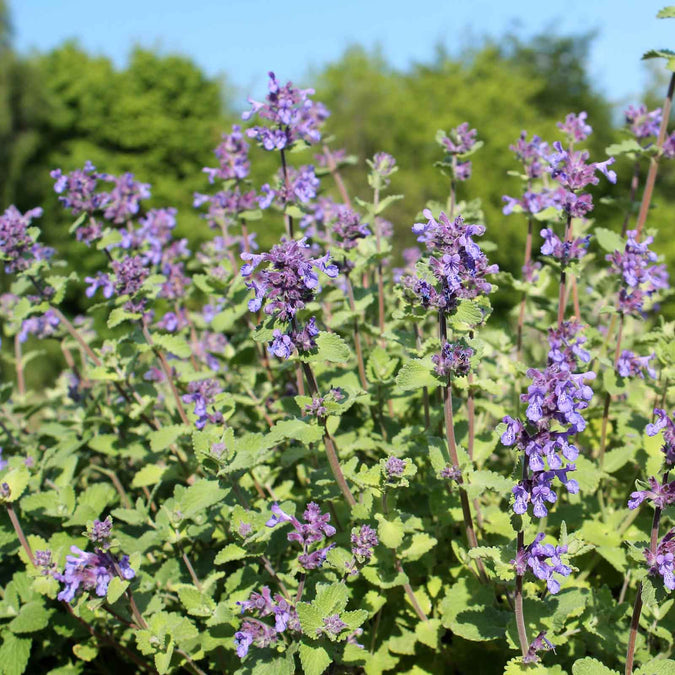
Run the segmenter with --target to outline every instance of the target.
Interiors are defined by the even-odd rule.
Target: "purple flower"
[[[656,354],[652,353],[651,355],[640,357],[631,351],[627,350],[623,350],[617,362],[617,371],[623,377],[638,377],[644,380],[645,372],[653,379],[657,378],[657,374],[653,367],[649,365],[650,360],[655,358]]]
[[[347,625],[340,619],[339,614],[334,614],[323,619],[324,627],[324,632],[333,636],[338,636]]]
[[[271,506],[273,516],[266,522],[267,527],[273,528],[280,524],[288,522],[292,524],[294,529],[287,536],[287,540],[299,543],[302,547],[302,551],[297,560],[305,570],[311,570],[320,567],[325,561],[328,551],[335,547],[334,542],[322,548],[313,548],[315,544],[322,542],[327,538],[332,537],[336,531],[334,527],[329,524],[330,514],[322,514],[319,506],[312,501],[307,507],[303,515],[305,522],[301,523],[298,519],[285,513],[276,503]]]
[[[611,270],[621,278],[618,307],[621,312],[632,314],[643,314],[644,300],[660,290],[668,288],[668,274],[664,265],[656,264],[657,255],[648,248],[653,241],[653,237],[645,237],[641,242],[637,242],[637,231],[631,229],[627,234],[627,240],[623,251],[618,250],[606,256],[606,260],[611,261]]]
[[[542,177],[546,169],[547,163],[547,159],[550,153],[549,145],[538,136],[534,134],[531,141],[527,141],[527,131],[522,131],[520,136],[515,145],[511,145],[510,148],[516,155],[517,159],[522,163],[526,174],[528,178],[533,179]]]
[[[662,484],[654,477],[649,477],[648,481],[651,489],[634,491],[628,501],[628,508],[632,510],[638,507],[644,500],[648,499],[653,503],[655,507],[662,509],[671,504],[675,504],[675,481]]]
[[[369,179],[370,184],[374,187],[385,188],[390,184],[390,176],[398,170],[395,158],[389,154],[384,152],[380,152],[375,154],[372,160],[366,160],[372,171],[372,175]]]
[[[655,422],[651,423],[646,426],[646,432],[648,436],[653,437],[663,430],[663,434],[664,444],[661,449],[665,456],[665,460],[668,465],[675,464],[675,423],[672,417],[668,416],[665,410],[657,408],[654,409]]]
[[[590,185],[597,185],[599,180],[595,173],[600,170],[611,183],[616,183],[616,173],[607,168],[616,161],[612,157],[602,162],[587,164],[590,154],[586,151],[565,150],[560,142],[553,143],[554,152],[548,157],[551,165],[551,175],[566,189],[575,193]]]
[[[388,479],[399,478],[404,474],[408,460],[390,456],[386,461],[384,465],[384,471],[385,475]]]
[[[181,397],[182,402],[187,403],[193,403],[195,407],[193,411],[197,418],[195,425],[197,429],[203,429],[207,423],[216,424],[220,424],[224,421],[222,414],[213,408],[215,396],[223,390],[221,386],[215,379],[206,379],[202,380],[188,383],[188,393]],[[212,409],[212,412],[208,412],[209,405]]]
[[[470,359],[475,354],[472,348],[461,342],[452,343],[448,342],[443,344],[440,354],[436,354],[432,356],[432,361],[435,365],[434,369],[437,375],[442,378],[465,377],[470,371]]]
[[[42,316],[33,316],[23,321],[21,329],[18,335],[18,339],[22,343],[28,339],[28,335],[32,334],[39,339],[42,339],[53,336],[60,323],[59,319],[52,309],[48,309]]]
[[[362,564],[369,561],[372,557],[375,547],[379,544],[379,540],[376,531],[368,525],[364,524],[359,529],[353,528],[350,536],[351,544],[351,550],[353,555],[358,562]]]
[[[324,404],[324,397],[314,396],[311,403],[304,406],[304,414],[314,417],[318,419],[324,419],[327,415],[327,410]]]
[[[503,208],[503,214],[508,215],[517,210],[530,214],[535,214],[547,208],[553,208],[557,210],[562,210],[567,200],[569,200],[569,194],[561,187],[553,189],[545,188],[538,192],[526,191],[520,200],[505,195],[501,198],[506,204]]]
[[[5,261],[5,273],[21,272],[27,270],[35,260],[42,260],[47,259],[53,255],[53,249],[41,245],[35,242],[32,233],[28,232],[33,218],[41,217],[43,212],[39,207],[27,211],[23,214],[14,206],[9,206],[0,218],[0,257]]]
[[[72,602],[79,591],[95,591],[97,596],[102,597],[106,595],[109,583],[115,575],[127,580],[134,578],[136,572],[130,567],[128,555],[123,556],[119,559],[112,554],[97,548],[92,552],[85,552],[72,545],[71,552],[76,555],[67,555],[65,569],[62,574],[55,573],[54,577],[65,585],[56,598],[65,602]]]
[[[638,140],[643,140],[652,136],[657,137],[662,117],[661,108],[657,108],[652,111],[648,111],[647,106],[642,103],[639,107],[629,106],[624,112],[626,124],[630,125],[630,130]]]
[[[102,179],[115,184],[104,205],[105,209],[102,216],[116,224],[124,223],[139,212],[141,200],[150,198],[150,184],[135,182],[133,174],[127,172],[118,177],[113,175],[101,175]]]
[[[320,182],[314,172],[314,166],[303,166],[296,170],[292,167],[287,167],[287,181],[280,170],[277,176],[277,186],[274,190],[268,183],[261,187],[261,194],[258,198],[258,206],[262,209],[267,209],[274,203],[282,207],[288,204],[307,204],[316,197]]]
[[[675,528],[672,528],[659,542],[655,552],[653,552],[648,548],[643,551],[649,568],[649,573],[653,575],[658,574],[662,576],[664,585],[669,591],[675,590]]]
[[[268,151],[285,149],[299,140],[312,144],[320,141],[321,135],[319,129],[321,125],[330,114],[321,103],[314,103],[309,97],[315,93],[313,89],[296,89],[290,81],[285,86],[280,86],[273,72],[269,72],[268,95],[263,103],[248,99],[252,106],[251,110],[244,113],[241,119],[248,120],[255,116],[271,122],[272,128],[255,126],[245,132],[248,136],[257,140]]]
[[[557,364],[562,367],[572,371],[577,369],[578,362],[585,363],[590,363],[590,353],[581,346],[586,343],[587,338],[579,334],[583,326],[575,320],[563,322],[559,328],[555,328],[549,329],[548,338],[550,349],[548,356],[548,362],[551,364]]]
[[[578,114],[573,113],[569,113],[563,122],[558,122],[557,127],[566,134],[569,142],[571,143],[583,141],[592,133],[592,127],[586,123],[587,113],[583,111]]]
[[[88,532],[88,536],[91,541],[99,547],[103,549],[108,549],[110,545],[110,539],[112,535],[112,529],[113,523],[112,519],[109,515],[103,522],[97,519],[94,520],[91,530]]]
[[[542,255],[551,256],[559,261],[564,265],[568,264],[570,260],[579,260],[585,256],[590,239],[590,235],[563,242],[550,228],[545,228],[540,231],[540,235],[544,238],[544,243],[541,248]]]
[[[250,163],[248,159],[248,152],[249,146],[244,138],[240,125],[233,125],[231,134],[223,134],[221,144],[213,151],[219,161],[219,168],[204,168],[203,171],[208,175],[210,183],[214,183],[216,179],[225,181],[230,180],[243,180],[248,176],[250,169]]]
[[[560,589],[560,582],[552,576],[556,574],[567,578],[571,572],[571,568],[562,563],[560,556],[568,551],[566,546],[554,546],[550,544],[541,544],[545,533],[539,533],[531,544],[517,553],[516,559],[511,561],[515,568],[518,575],[523,575],[529,568],[538,579],[546,581],[549,592],[555,595]]]
[[[536,663],[539,661],[538,652],[545,650],[551,650],[555,652],[555,646],[545,637],[547,632],[545,631],[541,631],[530,644],[527,654],[523,658],[523,663]]]
[[[108,274],[97,272],[96,277],[85,277],[85,282],[89,284],[89,286],[85,291],[85,295],[90,298],[94,296],[98,289],[102,287],[103,296],[107,299],[111,298],[115,290],[115,286]]]
[[[332,232],[335,238],[337,245],[344,250],[349,250],[357,246],[358,240],[370,235],[371,233],[366,224],[361,223],[360,216],[354,211],[346,206],[342,205],[337,207],[337,217],[332,227]]]

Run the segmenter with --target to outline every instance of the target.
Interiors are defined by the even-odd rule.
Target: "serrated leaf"
[[[605,228],[597,227],[594,231],[594,235],[601,248],[609,253],[616,251],[623,251],[625,248],[626,242],[619,233],[613,231]]]
[[[242,547],[234,543],[230,543],[218,552],[214,560],[213,564],[220,565],[236,560],[242,559],[248,555],[248,552]]]
[[[75,644],[73,647],[73,652],[76,657],[81,660],[85,662],[91,662],[97,657],[99,652],[97,646],[87,643],[80,644]]]
[[[415,634],[418,640],[435,651],[438,647],[441,628],[441,623],[439,619],[430,619],[427,621],[416,623],[415,630]]]
[[[412,537],[410,545],[400,551],[400,558],[410,561],[417,560],[433,548],[437,544],[437,539],[425,533],[415,533]]]
[[[155,333],[152,337],[155,345],[164,351],[180,358],[189,358],[192,352],[190,346],[184,337],[177,335]]]
[[[589,657],[585,657],[575,662],[572,667],[572,671],[573,675],[619,675],[618,671],[609,668],[596,659]]]
[[[39,631],[43,629],[47,626],[50,614],[47,609],[43,606],[42,602],[34,601],[26,604],[22,606],[17,616],[8,624],[8,628],[14,633],[29,633]]]
[[[131,484],[132,488],[140,488],[154,485],[160,482],[165,471],[166,473],[167,467],[154,464],[148,464],[143,467],[135,474]]]
[[[670,659],[663,659],[655,658],[640,667],[635,673],[635,675],[675,675],[675,661]]]
[[[420,389],[424,387],[435,388],[439,386],[439,382],[433,374],[433,365],[430,357],[422,359],[412,359],[404,363],[396,377],[396,386],[401,391],[412,391]]]
[[[495,472],[486,469],[482,469],[472,473],[466,486],[467,493],[470,499],[474,499],[478,497],[487,490],[493,491],[500,495],[507,495],[512,491],[513,485],[512,480]]]
[[[656,18],[660,19],[671,18],[675,18],[675,6],[666,6],[657,13]]]
[[[304,642],[300,644],[299,653],[301,664],[305,675],[321,675],[331,663],[332,660],[327,651],[322,646],[313,646]]]
[[[316,339],[317,348],[315,353],[307,354],[300,357],[303,362],[312,363],[325,361],[333,363],[346,363],[351,357],[351,351],[345,340],[335,333],[330,333],[321,331]]]
[[[627,139],[621,142],[613,144],[607,147],[605,151],[608,156],[615,156],[630,153],[642,153],[644,149],[635,139]]]
[[[184,492],[180,499],[180,510],[184,517],[190,517],[202,512],[221,501],[227,495],[227,490],[220,488],[217,481],[202,479],[187,488]]]
[[[2,478],[2,482],[7,484],[9,488],[9,496],[2,499],[6,502],[13,502],[20,498],[27,486],[30,478],[30,474],[27,468],[22,466],[9,470]]]
[[[116,576],[111,579],[106,594],[106,599],[108,603],[113,604],[123,595],[129,586],[129,581],[124,580],[121,578]]]
[[[471,325],[475,325],[480,324],[483,318],[483,314],[479,306],[474,302],[467,300],[462,300],[453,314],[449,318],[449,323],[453,325],[460,323],[465,323]]]
[[[380,543],[391,549],[395,549],[399,547],[403,541],[404,535],[404,525],[400,518],[395,518],[391,520],[387,519],[381,514],[375,514],[379,522],[378,527],[378,535]]]
[[[0,646],[0,671],[4,675],[22,675],[25,671],[29,660],[32,642],[31,638],[21,638],[5,631],[2,635],[2,643]]]
[[[168,425],[153,431],[148,434],[151,448],[153,452],[160,452],[164,450],[174,443],[181,435],[191,433],[192,428],[184,425]]]

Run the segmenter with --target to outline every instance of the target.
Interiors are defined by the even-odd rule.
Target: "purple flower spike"
[[[644,553],[649,569],[651,575],[658,575],[662,576],[665,588],[669,591],[675,590],[675,528],[672,528],[660,541],[654,553],[649,549],[645,549]]]
[[[578,114],[573,113],[569,113],[563,122],[558,122],[557,127],[567,135],[569,142],[579,142],[585,140],[592,132],[592,127],[586,123],[587,116],[587,112],[583,111]]]

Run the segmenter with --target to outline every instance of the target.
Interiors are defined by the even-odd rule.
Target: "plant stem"
[[[202,590],[202,585],[197,576],[193,566],[181,544],[177,544],[177,547],[181,555],[183,561],[188,571],[193,583],[197,589],[201,592]]]
[[[324,156],[326,157],[328,168],[334,180],[343,201],[347,207],[351,208],[351,202],[345,186],[332,154],[328,146],[324,144],[323,147]]]
[[[611,395],[606,393],[604,401],[604,405],[601,429],[601,434],[599,454],[599,466],[601,470],[604,462],[605,453],[607,442],[607,429],[609,418],[609,412],[611,400]],[[620,314],[618,331],[614,357],[614,361],[613,365],[615,372],[619,360],[624,324],[624,314]]]
[[[642,606],[642,582],[640,582],[637,588],[635,602],[631,621],[628,646],[626,661],[625,675],[632,675],[634,662],[634,655],[637,635]],[[655,506],[653,518],[650,539],[650,551],[655,556],[657,548],[659,527],[662,509]],[[667,470],[663,477],[663,484],[668,481],[669,472]]]
[[[302,597],[306,580],[306,573],[302,573],[299,583],[295,598],[295,604],[299,603]]]
[[[459,467],[459,461],[455,437],[452,404],[452,386],[449,381],[442,389],[444,408],[444,416],[446,436],[449,454],[453,466]],[[474,527],[468,496],[464,484],[463,478],[460,474],[457,480],[467,540],[469,548],[476,548],[478,544]],[[445,315],[441,309],[439,313],[440,335],[442,347],[447,341],[447,327]],[[481,559],[476,557],[475,561],[481,581],[486,582],[487,576]]]
[[[520,362],[522,358],[522,341],[526,304],[527,293],[524,291],[521,299],[518,323],[517,328],[517,358]],[[533,219],[530,215],[528,219],[528,229],[525,248],[525,257],[523,269],[527,269],[531,261],[531,257],[533,233]]]
[[[35,567],[35,561],[32,550],[22,529],[20,522],[16,513],[12,502],[5,502],[5,504],[9,517],[18,539],[28,558],[31,564]]]
[[[523,574],[516,573],[516,584],[514,602],[514,609],[520,646],[522,656],[525,657],[529,650],[529,643],[524,618],[522,585],[523,587]],[[524,547],[524,531],[521,529],[517,534],[517,558],[521,560]],[[526,480],[528,472],[528,462],[527,455],[523,452],[522,459],[522,479]]]
[[[560,285],[559,294],[558,311],[557,318],[558,328],[562,325],[564,319],[566,299],[566,271],[563,263],[561,266]],[[571,240],[571,222],[572,216],[568,213],[566,222],[564,239],[565,243],[569,243]]]
[[[641,238],[642,231],[646,221],[658,169],[658,154],[650,158],[650,164],[646,180],[636,227],[637,231],[637,241]],[[673,93],[675,89],[675,73],[672,73],[662,111],[662,118],[657,141],[657,148],[659,152],[662,148],[665,140],[672,105]]]
[[[150,333],[147,328],[147,324],[144,317],[141,322],[142,333],[148,345],[152,348],[160,363],[162,370],[169,385],[181,420],[188,427],[190,423],[182,404],[180,397],[173,380],[173,375],[171,369],[163,352],[155,344]]]
[[[429,394],[428,387],[424,386],[423,389],[423,402],[424,408],[425,430],[428,430],[430,426],[430,413]],[[418,351],[422,349],[422,330],[419,324],[415,323],[416,339],[416,343]]]
[[[323,429],[323,439],[327,458],[334,477],[347,502],[350,507],[355,505],[356,501],[347,483],[339,463],[339,460],[335,443],[327,428],[326,420],[324,418],[321,422]],[[311,396],[318,396],[319,392],[317,383],[311,367],[308,363],[302,362],[302,366]]]
[[[360,336],[359,319],[355,316],[353,320],[354,330],[354,341],[358,367],[359,376],[362,388],[367,391],[368,389],[368,380],[367,382]],[[345,274],[347,293],[350,309],[354,313],[356,312],[355,299],[353,289],[349,275]]]
[[[25,384],[23,368],[23,362],[21,346],[18,332],[14,337],[15,366],[16,372],[18,392],[20,396],[25,395]]]
[[[285,210],[290,186],[289,183],[288,171],[285,154],[285,149],[281,148],[280,152],[285,194],[284,205],[284,212]],[[289,239],[292,239],[294,234],[293,219],[288,213],[284,213],[286,232]]]
[[[640,167],[639,160],[636,160],[634,167],[633,175],[631,180],[630,193],[630,203],[623,221],[621,235],[625,238],[631,217],[639,183],[639,171]]]

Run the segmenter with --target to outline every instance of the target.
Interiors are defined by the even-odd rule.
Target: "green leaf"
[[[160,452],[164,450],[174,443],[180,436],[191,433],[192,428],[184,425],[168,425],[149,433],[148,437],[150,441],[150,445],[153,452]]]
[[[132,488],[140,488],[145,487],[159,483],[163,475],[166,471],[167,467],[154,464],[148,464],[143,467],[135,474],[131,484]]]
[[[163,350],[180,358],[189,358],[192,352],[190,346],[184,337],[177,335],[155,333],[152,337],[155,345]]]
[[[415,627],[415,634],[418,640],[435,651],[438,647],[441,628],[441,623],[439,619],[430,619],[427,621],[417,623]]]
[[[27,666],[31,650],[32,640],[28,638],[20,638],[8,632],[4,632],[1,636],[2,637],[0,649],[0,672],[4,675],[23,675]]]
[[[400,200],[404,198],[404,195],[397,194],[399,195],[390,195],[381,200],[375,210],[375,215],[379,215],[381,213],[393,203]]]
[[[124,580],[116,576],[111,579],[106,594],[106,599],[109,604],[114,604],[125,592],[129,585],[129,581]]]
[[[572,667],[572,671],[573,675],[619,675],[618,671],[616,671],[607,667],[595,658],[585,657],[575,662]]]
[[[228,491],[219,487],[218,482],[202,479],[187,488],[182,495],[179,501],[180,505],[180,510],[184,517],[190,517],[195,515],[218,503],[227,495]]]
[[[193,616],[204,617],[210,617],[215,610],[216,605],[212,598],[205,593],[190,585],[185,584],[175,585],[180,600],[183,605],[189,614]]]
[[[379,346],[375,346],[368,359],[367,366],[367,371],[371,380],[383,382],[389,380],[395,371],[398,364],[398,359],[392,357],[386,350]]]
[[[349,346],[338,334],[321,331],[316,339],[317,348],[315,352],[301,356],[300,359],[308,363],[312,363],[326,361],[333,363],[344,363],[350,360],[351,356],[351,352]]]
[[[469,300],[461,300],[455,312],[449,319],[449,323],[453,326],[460,323],[465,323],[471,325],[476,325],[482,322],[483,318],[483,314],[479,306],[475,303]]]
[[[631,153],[643,153],[644,149],[635,139],[627,139],[621,142],[613,144],[607,147],[605,151],[607,155],[614,156]]]
[[[33,601],[22,606],[17,616],[8,624],[8,628],[14,633],[29,633],[39,631],[45,628],[48,623],[50,614],[40,601]]]
[[[643,60],[651,59],[656,58],[663,58],[667,60],[666,67],[668,70],[675,71],[675,52],[669,49],[664,49],[660,50],[650,50],[645,53],[642,57]]]
[[[114,328],[125,321],[140,319],[141,315],[137,313],[129,312],[121,307],[116,307],[111,311],[107,321],[108,328]]]
[[[2,482],[7,484],[9,487],[9,496],[2,499],[5,502],[13,502],[20,498],[27,486],[31,475],[26,467],[22,466],[10,470],[2,477]]]
[[[616,251],[624,251],[626,243],[619,233],[605,228],[597,227],[594,231],[594,235],[601,248],[609,253]],[[607,148],[608,152],[611,148]]]
[[[218,552],[214,560],[213,564],[220,565],[236,560],[242,559],[250,555],[244,548],[234,543],[230,543]]]
[[[470,499],[474,499],[480,496],[487,490],[491,490],[500,495],[506,495],[510,493],[513,487],[513,481],[508,478],[490,470],[483,469],[474,472],[470,474],[468,483],[466,486],[467,493]]]
[[[660,19],[671,18],[675,18],[675,6],[666,6],[657,13],[656,18]]]
[[[606,453],[603,465],[603,470],[608,473],[613,473],[623,467],[626,463],[632,459],[635,453],[635,448],[630,445],[623,445]]]
[[[378,536],[381,543],[388,548],[395,549],[401,545],[404,537],[404,525],[400,518],[396,518],[389,520],[381,514],[376,514],[376,517],[379,522],[378,529]]]
[[[400,558],[411,561],[419,559],[436,545],[437,539],[425,533],[415,533],[412,537],[411,544],[406,548],[400,551]]]
[[[670,659],[665,659],[655,658],[640,667],[635,673],[635,675],[675,675],[675,661]]]
[[[98,648],[94,645],[87,643],[73,645],[73,652],[76,657],[81,660],[87,662],[91,662],[97,657],[99,652]]]
[[[305,675],[321,675],[330,664],[332,660],[327,651],[322,646],[313,646],[305,642],[300,644],[299,653],[301,664]]]
[[[435,388],[439,386],[439,382],[433,374],[433,364],[430,356],[423,359],[413,359],[405,362],[397,375],[396,380],[397,388],[401,391],[412,391],[420,389],[424,387]]]

